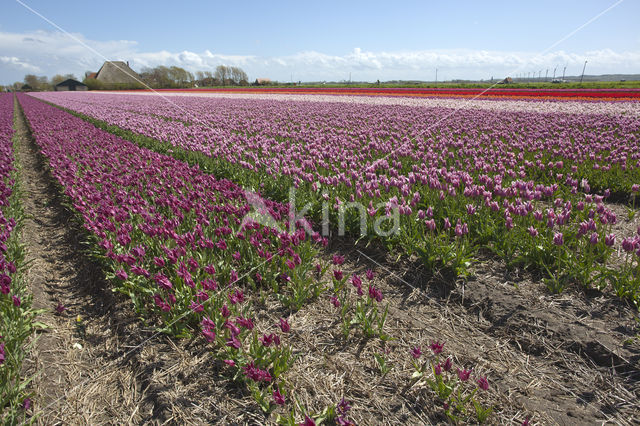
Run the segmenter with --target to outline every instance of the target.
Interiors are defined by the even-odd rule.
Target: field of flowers
[[[28,384],[31,379],[24,374],[23,361],[28,355],[28,339],[34,328],[34,312],[31,308],[31,297],[23,277],[24,259],[23,246],[20,241],[20,230],[23,214],[19,198],[19,190],[16,181],[16,170],[13,146],[13,120],[14,100],[12,94],[0,94],[0,408],[1,406],[0,420],[9,424],[21,417],[25,404],[30,404]]]
[[[295,188],[295,205],[327,230],[345,227],[350,235],[379,241],[398,254],[419,257],[430,271],[448,270],[463,277],[480,252],[488,250],[505,260],[508,266],[522,266],[541,273],[550,289],[555,292],[573,284],[601,289],[607,288],[637,304],[640,298],[639,257],[640,235],[616,235],[612,230],[618,218],[607,202],[628,203],[630,217],[636,213],[633,206],[640,187],[640,123],[636,103],[577,103],[572,112],[563,101],[534,105],[540,112],[510,107],[509,102],[487,101],[492,109],[432,107],[427,100],[423,106],[361,102],[291,102],[285,99],[240,99],[197,97],[155,97],[130,95],[50,93],[37,96],[87,117],[121,135],[199,164],[204,168],[248,187],[258,189],[272,199],[285,203],[291,198],[289,188]],[[593,113],[593,104],[602,112]]]
[[[216,363],[184,380],[200,382],[210,376],[227,377],[234,387],[224,390],[258,421],[286,424],[353,424],[351,419],[418,421],[486,422],[489,418],[526,424],[537,403],[522,404],[510,394],[528,395],[531,379],[552,361],[555,382],[569,379],[576,352],[597,367],[614,363],[630,374],[622,387],[617,376],[599,385],[599,407],[616,397],[617,420],[638,412],[628,400],[636,390],[632,365],[637,360],[636,349],[621,349],[620,337],[633,335],[627,321],[636,317],[640,297],[640,228],[636,229],[636,197],[640,191],[640,108],[637,102],[419,99],[408,97],[212,93],[196,96],[57,92],[16,95],[34,143],[72,212],[85,229],[88,249],[116,290],[130,299],[137,314],[159,331],[195,344],[194,359],[209,353]],[[388,284],[403,263],[451,285],[465,284],[472,286],[477,264],[544,283],[550,291],[590,289],[606,304],[621,297],[618,324],[604,324],[626,330],[601,341],[601,328],[572,324],[568,331],[550,332],[567,317],[552,298],[547,313],[526,314],[521,296],[481,302],[518,310],[486,330],[481,312],[475,326],[464,314],[452,314],[448,299],[412,301],[413,296]],[[5,255],[0,311],[23,317],[25,337],[32,332],[30,298],[14,277],[19,261]],[[0,96],[0,137],[4,137],[4,193],[10,199],[13,180],[12,134],[13,96]],[[520,346],[521,337],[500,334],[500,330],[544,319],[547,343],[563,350],[555,353]],[[30,406],[28,388],[10,384],[1,391],[16,393],[0,402],[20,413]],[[10,372],[6,361],[20,351],[8,345],[13,333],[1,329],[0,373]],[[549,389],[549,402],[568,397],[568,407],[583,383],[575,383],[558,395]],[[380,261],[360,265],[363,242]],[[16,223],[2,206],[7,238]],[[580,413],[581,421],[594,416],[609,418],[602,410]],[[520,349],[494,356],[495,347]],[[20,253],[15,242],[7,245],[6,253]],[[475,306],[485,295],[468,295]],[[257,410],[241,404],[250,397]]]
[[[338,88],[226,88],[209,89],[205,88],[188,90],[182,89],[164,89],[159,92],[186,92],[190,94],[205,93],[287,93],[319,95],[347,95],[388,97],[392,96],[405,97],[437,97],[460,98],[505,99],[525,99],[566,100],[570,99],[585,100],[635,100],[640,99],[640,90],[634,89],[578,89],[574,90],[568,89],[539,89],[507,88],[493,87],[484,89],[480,88],[367,88],[358,87],[354,88],[342,87]]]

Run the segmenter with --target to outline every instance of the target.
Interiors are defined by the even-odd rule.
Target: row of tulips
[[[149,96],[155,97],[160,96],[169,99],[176,97],[194,97],[222,99],[240,99],[297,102],[333,103],[390,106],[394,105],[408,107],[457,109],[471,109],[504,112],[521,112],[561,114],[629,115],[640,116],[640,103],[636,101],[596,102],[588,102],[581,100],[566,99],[562,101],[542,98],[538,99],[500,98],[461,98],[450,96],[411,97],[399,96],[363,96],[320,94],[311,96],[297,93],[239,92],[232,92],[216,91],[204,93],[160,91],[156,93],[140,91],[133,93],[123,93],[128,95]],[[53,95],[54,99],[59,94],[49,93],[38,93],[34,96],[49,98]],[[105,92],[102,94],[122,95],[122,92]]]
[[[185,154],[198,153],[194,162],[249,186],[260,187],[273,198],[284,201],[289,193],[281,191],[289,185],[297,189],[296,201],[299,206],[310,203],[309,213],[320,220],[323,204],[328,204],[334,224],[343,210],[347,229],[354,233],[361,231],[362,211],[366,211],[366,234],[371,238],[378,238],[374,224],[398,212],[398,232],[382,238],[384,243],[420,257],[430,269],[449,268],[464,276],[478,249],[485,246],[510,263],[531,266],[546,274],[549,287],[557,292],[570,282],[601,287],[612,285],[619,295],[639,301],[638,263],[640,252],[640,238],[636,235],[614,235],[611,229],[618,219],[604,202],[610,195],[619,200],[634,200],[640,180],[639,119],[633,115],[589,114],[553,114],[459,109],[455,110],[335,103],[262,101],[195,98],[154,98],[145,96],[90,94],[47,94],[45,98],[100,122],[116,126],[110,130],[136,140],[141,138],[156,149]],[[611,266],[610,255],[622,244],[626,257],[623,268]],[[364,210],[348,209],[349,202],[360,203]]]
[[[595,99],[604,100],[633,99],[640,99],[640,90],[636,89],[508,89],[498,88],[484,89],[480,88],[472,89],[448,88],[297,88],[293,89],[279,88],[261,88],[257,89],[245,88],[233,88],[229,89],[167,89],[166,91],[175,91],[195,93],[208,93],[212,92],[233,93],[243,92],[256,93],[290,93],[315,95],[320,94],[371,96],[405,96],[409,97],[422,96],[446,96],[475,97],[511,97],[536,99],[545,98],[556,98],[560,99],[573,98],[591,100]]]
[[[13,145],[13,119],[14,99],[12,94],[0,94],[0,422],[7,424],[19,423],[24,417],[24,409],[30,405],[30,395],[27,387],[30,380],[25,374],[23,367],[23,361],[27,355],[28,340],[34,329],[35,312],[31,307],[31,297],[28,293],[22,270],[24,263],[24,250],[19,241],[20,229],[23,216],[20,201],[20,195]]]
[[[301,228],[290,233],[261,225],[255,220],[244,220],[252,208],[243,189],[229,181],[218,179],[174,158],[147,150],[99,129],[78,118],[26,95],[17,95],[35,140],[48,162],[52,174],[72,203],[96,249],[94,255],[104,261],[106,271],[115,281],[119,290],[130,296],[138,310],[161,320],[161,328],[177,336],[198,335],[235,379],[246,384],[265,412],[284,402],[287,391],[281,379],[295,358],[287,337],[290,327],[288,319],[282,318],[269,333],[259,335],[254,325],[251,290],[260,289],[272,294],[285,305],[296,308],[319,292],[301,290],[317,286],[318,278],[310,266],[317,253],[315,246],[327,242],[315,233],[310,239]],[[261,199],[261,206],[276,220],[284,220],[288,206]]]

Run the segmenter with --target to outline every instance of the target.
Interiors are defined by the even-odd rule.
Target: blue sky
[[[212,69],[220,63],[242,66],[251,78],[266,77],[282,81],[297,80],[345,80],[351,72],[353,80],[433,79],[438,67],[439,79],[501,77],[550,68],[568,66],[567,74],[580,74],[584,60],[588,60],[587,73],[640,73],[640,32],[636,23],[640,12],[640,0],[625,0],[563,42],[548,48],[616,2],[612,0],[587,1],[487,2],[472,1],[442,2],[413,1],[399,2],[353,1],[297,2],[246,2],[238,6],[232,2],[204,1],[113,1],[105,2],[20,0],[100,53],[91,52],[14,0],[4,0],[0,10],[0,84],[21,80],[26,73],[51,76],[57,73],[73,73],[80,77],[88,70],[97,70],[105,58],[129,60],[136,71],[145,66],[178,65],[191,71]]]

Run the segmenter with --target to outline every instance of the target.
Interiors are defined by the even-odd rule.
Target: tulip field
[[[519,264],[542,272],[549,287],[557,292],[570,283],[587,287],[610,288],[618,295],[639,302],[638,262],[640,235],[616,235],[611,229],[618,219],[605,202],[611,200],[633,203],[640,190],[640,127],[638,103],[611,104],[612,112],[592,113],[577,104],[574,112],[552,113],[556,105],[550,101],[550,112],[510,111],[508,101],[491,101],[493,109],[457,108],[406,107],[402,105],[371,105],[365,102],[289,102],[278,99],[242,99],[89,94],[44,94],[39,97],[91,118],[158,141],[174,149],[202,154],[206,165],[243,186],[259,189],[275,200],[286,203],[288,194],[281,189],[296,188],[296,204],[309,204],[311,219],[320,222],[322,201],[330,203],[329,216],[343,207],[347,230],[381,242],[406,256],[418,255],[430,270],[449,269],[463,276],[479,249],[488,249],[512,265]],[[393,211],[398,211],[399,230],[383,237],[372,226]],[[366,231],[354,208],[347,209],[345,203],[357,203],[367,212]],[[619,246],[624,251],[612,258]]]
[[[212,89],[206,88],[186,89],[160,89],[159,93],[185,93],[189,95],[213,93],[226,93],[231,94],[248,93],[259,94],[270,93],[275,94],[336,95],[350,95],[384,97],[418,98],[423,97],[503,99],[558,100],[599,100],[603,101],[636,100],[640,99],[640,90],[628,88],[624,89],[583,89],[572,90],[562,89],[558,90],[550,89],[497,88],[494,86],[486,89],[478,88],[376,88],[350,87],[326,88],[298,87],[289,89],[285,88],[270,88],[266,87],[258,88],[222,88]]]
[[[403,264],[419,270],[424,282],[400,280],[417,291],[429,293],[428,283],[446,280],[449,286],[463,286],[489,265],[498,265],[503,274],[524,274],[546,290],[539,298],[570,298],[585,293],[624,304],[635,317],[640,307],[640,232],[636,200],[640,193],[640,104],[637,91],[590,91],[583,93],[507,93],[500,97],[476,99],[477,93],[416,93],[356,90],[339,93],[289,92],[62,92],[18,94],[15,113],[13,95],[0,95],[0,243],[0,310],[5,317],[29,311],[29,297],[22,285],[13,288],[12,277],[17,272],[6,243],[16,222],[5,213],[13,182],[12,115],[22,113],[33,141],[70,210],[85,230],[88,250],[116,291],[129,301],[135,314],[171,337],[191,339],[213,357],[269,422],[284,424],[354,424],[357,420],[379,421],[391,413],[361,414],[346,390],[330,404],[311,407],[300,401],[297,375],[306,349],[301,349],[296,319],[317,304],[331,317],[334,339],[347,348],[373,341],[382,348],[374,354],[376,374],[396,379],[394,395],[422,388],[431,422],[528,424],[536,408],[512,411],[497,395],[490,367],[477,367],[452,353],[437,334],[426,340],[399,330],[400,309],[387,293],[392,288],[380,275],[395,276]],[[18,374],[2,382],[20,383],[19,372],[6,368],[8,341],[16,354],[31,329],[25,324],[26,335],[19,340],[0,336],[0,374]],[[348,255],[364,247],[388,260],[353,266]],[[15,395],[1,387],[4,405],[25,406],[23,389]],[[277,304],[277,316],[267,327],[259,322],[268,303]],[[638,362],[637,343],[620,357],[631,364]],[[390,354],[389,346],[403,351],[401,362]],[[406,422],[425,421],[418,413]]]

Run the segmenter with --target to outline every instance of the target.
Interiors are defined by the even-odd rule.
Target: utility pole
[[[586,66],[587,62],[586,59],[583,67],[581,78],[580,81],[580,83],[582,83],[584,75],[584,73]]]
[[[349,84],[351,84],[351,73],[350,71],[349,78]]]
[[[563,75],[562,79],[564,82],[565,77],[566,65],[563,69]]]
[[[438,79],[438,68],[436,68],[435,73],[435,85],[437,85]]]
[[[555,80],[555,75],[557,67],[557,65],[554,69],[553,74],[553,78],[551,79]]]
[[[541,79],[541,69],[539,72],[538,81],[542,80]]]
[[[545,76],[545,81],[548,81],[548,69],[546,69]]]

